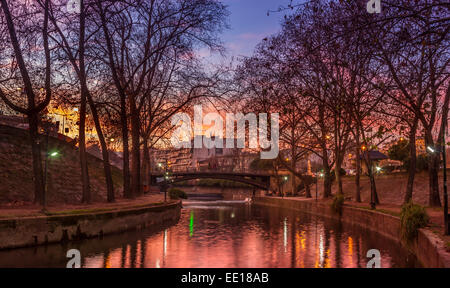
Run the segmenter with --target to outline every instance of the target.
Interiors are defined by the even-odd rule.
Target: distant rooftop
[[[382,160],[389,159],[389,157],[382,153],[376,150],[372,150],[372,151],[365,152],[361,155],[361,159],[365,158],[367,154],[368,152],[369,154],[369,159],[372,160]]]

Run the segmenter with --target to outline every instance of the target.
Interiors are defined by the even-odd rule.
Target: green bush
[[[427,215],[425,208],[410,201],[410,202],[402,206],[401,217],[401,225],[402,237],[409,242],[416,238],[418,233],[418,229],[425,227],[428,223],[429,219],[428,213]]]
[[[169,196],[170,198],[175,200],[180,199],[186,199],[188,198],[186,193],[183,191],[179,189],[175,188],[171,188],[169,191]]]
[[[341,194],[337,194],[333,199],[333,201],[331,205],[331,208],[333,212],[339,215],[342,215],[343,208],[344,202],[344,195]]]

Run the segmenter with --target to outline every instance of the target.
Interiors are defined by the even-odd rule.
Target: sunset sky
[[[221,60],[229,61],[232,56],[238,57],[241,56],[251,56],[256,45],[264,38],[280,30],[280,22],[283,17],[284,13],[271,13],[267,16],[268,11],[277,10],[280,5],[286,6],[291,1],[287,0],[222,0],[227,7],[231,14],[229,18],[230,29],[224,32],[221,36],[222,41],[227,49],[227,57]],[[216,55],[210,55],[208,51],[202,49],[201,55],[205,57],[207,61],[220,61],[220,57]]]

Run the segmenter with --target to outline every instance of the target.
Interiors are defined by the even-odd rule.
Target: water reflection
[[[173,226],[164,228],[158,232],[147,231],[133,232],[80,242],[66,246],[62,245],[5,251],[0,252],[0,267],[65,267],[67,260],[65,256],[67,249],[80,249],[83,260],[82,267],[131,268],[140,267],[151,268],[174,267],[261,267],[315,267],[319,268],[342,267],[365,267],[368,260],[365,254],[369,249],[377,249],[381,251],[382,259],[382,267],[414,267],[416,263],[415,258],[395,243],[376,234],[321,218],[282,209],[219,202],[217,203],[186,205],[179,222]]]

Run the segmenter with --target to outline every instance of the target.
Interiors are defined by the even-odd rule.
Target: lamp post
[[[289,177],[288,176],[284,176],[284,181],[283,186],[285,186],[289,179]],[[286,189],[283,189],[284,195],[286,193]]]
[[[48,151],[49,141],[50,126],[47,122],[47,125],[45,126],[46,140],[46,152],[44,177],[44,192],[42,196],[42,213],[46,213],[47,211],[47,199],[48,187],[47,183],[48,175],[48,168],[50,159],[55,157],[59,155],[60,154],[56,151],[50,152]]]
[[[44,191],[42,197],[42,213],[46,213],[46,206],[47,198],[46,200],[47,188],[47,175],[48,167],[49,153],[48,149],[49,137],[49,128],[48,123],[45,128],[46,138],[46,156],[45,160],[44,183]]]
[[[164,198],[164,202],[167,202],[167,193],[168,183],[170,179],[169,174],[169,170],[168,170],[170,161],[169,163],[166,157],[165,161],[165,165],[161,163],[158,163],[158,167],[161,168],[163,168],[164,165],[164,178],[163,182]]]

